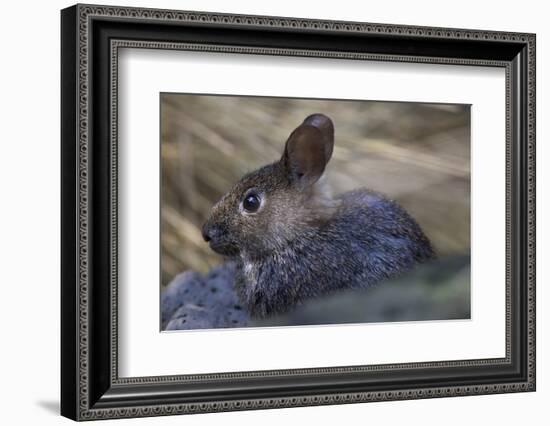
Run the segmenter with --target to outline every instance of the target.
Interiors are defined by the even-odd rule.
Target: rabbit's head
[[[309,228],[322,226],[334,209],[334,203],[326,192],[320,179],[332,154],[334,141],[334,128],[331,119],[321,113],[308,116],[289,136],[281,159],[246,175],[226,194],[214,205],[202,230],[203,237],[215,252],[230,257],[240,255],[250,258],[259,257],[282,250],[297,236],[306,235]]]

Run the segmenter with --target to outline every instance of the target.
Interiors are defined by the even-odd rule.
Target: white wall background
[[[2,339],[0,345],[0,414],[3,424],[68,424],[68,420],[58,416],[59,392],[59,186],[60,180],[59,165],[59,10],[73,3],[65,1],[53,0],[46,2],[31,1],[11,2],[2,6],[0,85],[0,197],[0,319]],[[550,34],[544,2],[535,0],[485,2],[465,0],[449,3],[422,0],[410,1],[362,2],[355,0],[339,0],[334,2],[282,0],[266,2],[246,0],[164,0],[160,1],[126,0],[113,1],[103,0],[104,4],[332,19],[420,25],[532,32],[537,33],[538,183],[538,289],[537,294],[538,336],[538,389],[536,393],[347,405],[148,419],[118,420],[119,424],[166,424],[212,425],[216,424],[265,425],[305,423],[324,425],[357,423],[374,425],[406,423],[410,425],[466,425],[486,421],[499,425],[544,424],[548,416],[547,404],[550,399],[550,337],[549,292],[546,285],[550,277],[549,256],[550,171],[544,162],[550,159],[548,142],[550,126],[545,118],[550,114],[549,78],[550,74]]]

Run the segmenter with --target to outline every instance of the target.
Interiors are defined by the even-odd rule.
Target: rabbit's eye
[[[260,199],[259,195],[258,195],[254,193],[250,193],[245,196],[245,197],[243,201],[243,207],[246,212],[251,213],[257,212],[260,207],[261,203],[261,199]]]

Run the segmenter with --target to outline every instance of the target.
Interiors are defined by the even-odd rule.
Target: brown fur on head
[[[204,238],[213,250],[225,256],[244,256],[251,259],[274,253],[285,246],[308,227],[318,227],[330,216],[334,208],[334,203],[326,193],[320,179],[332,154],[334,139],[334,129],[331,119],[321,114],[312,114],[288,136],[282,159],[246,175],[226,194],[213,207],[202,231]]]

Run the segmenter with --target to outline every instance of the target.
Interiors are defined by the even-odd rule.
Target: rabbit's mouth
[[[232,257],[238,255],[239,251],[237,247],[233,244],[229,242],[211,240],[209,243],[209,247],[215,252],[224,256],[230,256]]]

